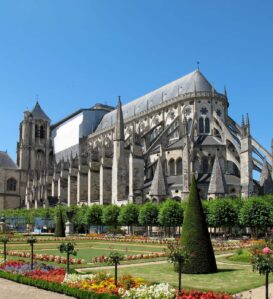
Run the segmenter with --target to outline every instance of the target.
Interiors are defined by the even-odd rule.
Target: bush
[[[62,210],[61,206],[59,205],[57,208],[56,223],[55,232],[55,236],[58,237],[65,237],[65,226]]]
[[[183,272],[188,273],[194,274],[205,273],[212,273],[217,272],[216,262],[212,245],[208,230],[208,229],[199,194],[196,181],[195,176],[193,176],[190,190],[188,206],[185,212],[185,216],[184,221],[182,228],[182,233],[181,242],[184,247],[186,252],[189,254],[189,258],[185,264],[183,268]]]

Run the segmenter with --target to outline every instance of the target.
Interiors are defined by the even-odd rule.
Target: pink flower
[[[262,253],[266,255],[271,253],[271,249],[270,248],[266,246],[267,247],[263,248]]]

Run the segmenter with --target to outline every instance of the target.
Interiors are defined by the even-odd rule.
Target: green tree
[[[251,228],[252,235],[257,238],[260,232],[264,234],[266,233],[268,226],[269,228],[272,224],[272,217],[271,219],[272,213],[271,208],[268,204],[268,203],[263,200],[263,198],[252,198],[246,201],[245,201],[240,211],[240,222],[242,226]]]
[[[121,208],[120,213],[118,219],[120,224],[123,225],[127,225],[128,227],[128,231],[131,235],[133,232],[133,225],[138,225],[138,222],[139,208],[137,205],[133,204],[128,204],[122,207]]]
[[[87,216],[88,212],[88,210],[87,206],[83,205],[81,207],[73,208],[73,210],[69,210],[74,212],[74,214],[72,218],[72,223],[74,224],[75,230],[79,233],[86,233],[88,224]]]
[[[260,275],[265,275],[265,299],[269,299],[269,274],[273,272],[273,263],[272,252],[270,248],[266,247],[262,250],[263,251],[254,254],[251,261],[253,266],[253,271],[258,271]]]
[[[108,257],[108,264],[113,265],[114,265],[115,271],[114,270],[115,280],[115,284],[117,287],[118,283],[118,275],[117,268],[120,263],[124,258],[124,256],[118,252],[117,251],[114,251],[110,252],[110,253]]]
[[[169,244],[167,250],[166,249],[168,260],[170,263],[174,264],[175,267],[173,268],[177,269],[179,275],[178,276],[178,289],[179,295],[181,294],[182,286],[182,277],[183,267],[184,265],[187,261],[189,257],[188,253],[186,252],[184,247],[179,244]]]
[[[101,231],[99,229],[99,228],[102,224],[102,218],[103,210],[102,206],[98,205],[95,204],[95,205],[90,206],[87,211],[86,217],[88,225],[93,225],[97,226],[97,232]]]
[[[158,226],[158,220],[159,208],[158,204],[157,204],[149,202],[147,203],[146,203],[140,208],[138,220],[140,225],[145,226],[149,236],[151,235],[151,230],[147,229],[150,225],[150,227],[154,226]]]
[[[70,255],[77,255],[74,244],[70,242],[66,243],[61,243],[63,244],[59,245],[59,249],[61,253],[66,253],[66,271],[68,275],[70,271]]]
[[[56,209],[55,230],[55,236],[58,237],[65,237],[65,223],[62,209],[61,205],[59,205],[56,207],[57,211]]]
[[[103,210],[102,221],[104,225],[113,226],[116,228],[118,224],[118,218],[120,210],[120,209],[118,206],[114,205],[107,205],[109,206],[105,206]]]
[[[225,229],[225,233],[230,233],[231,231],[231,227],[237,224],[238,222],[238,211],[232,201],[228,199],[216,199],[214,200],[209,202],[208,211],[208,222],[210,226],[216,228],[220,227],[224,227]]]
[[[170,232],[172,227],[175,228],[178,226],[180,227],[182,225],[183,221],[183,210],[181,204],[174,200],[167,200],[161,205],[158,218],[160,225],[164,227],[165,229],[168,228],[168,233],[170,237]]]
[[[202,205],[197,187],[195,176],[193,175],[190,189],[189,200],[187,208],[185,214],[182,230],[181,243],[185,250],[189,254],[189,258],[185,264],[183,268],[183,272],[192,274],[211,273],[217,272],[216,262],[212,245]]]

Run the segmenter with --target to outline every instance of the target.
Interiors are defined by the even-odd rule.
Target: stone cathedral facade
[[[9,169],[0,167],[1,180],[4,172],[6,181],[1,183],[5,187],[9,178],[13,179],[18,186],[12,191],[18,200],[11,204],[13,198],[6,189],[0,196],[1,207],[35,207],[51,205],[61,202],[71,205],[114,204],[121,205],[133,202],[141,204],[147,201],[159,202],[167,198],[182,200],[188,197],[192,174],[196,176],[201,196],[205,199],[228,196],[233,197],[237,196],[248,197],[254,194],[273,194],[273,142],[270,152],[252,136],[249,117],[243,118],[241,124],[237,124],[228,114],[229,102],[226,90],[222,93],[216,91],[199,69],[187,75],[124,105],[119,98],[117,108],[101,104],[97,104],[89,109],[81,109],[52,125],[49,118],[37,102],[32,112],[26,111],[20,126],[20,136],[17,148],[17,165],[13,165],[13,174],[7,176]],[[260,172],[260,180],[254,180],[253,171]]]

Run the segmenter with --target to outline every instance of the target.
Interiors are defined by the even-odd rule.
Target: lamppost
[[[37,239],[31,236],[31,237],[28,238],[27,241],[30,245],[31,249],[31,270],[33,270],[33,266],[34,250],[34,243],[38,242],[37,241]]]
[[[1,240],[3,244],[4,248],[3,247],[4,260],[6,263],[7,256],[7,252],[6,247],[9,240],[7,236],[3,236]]]

